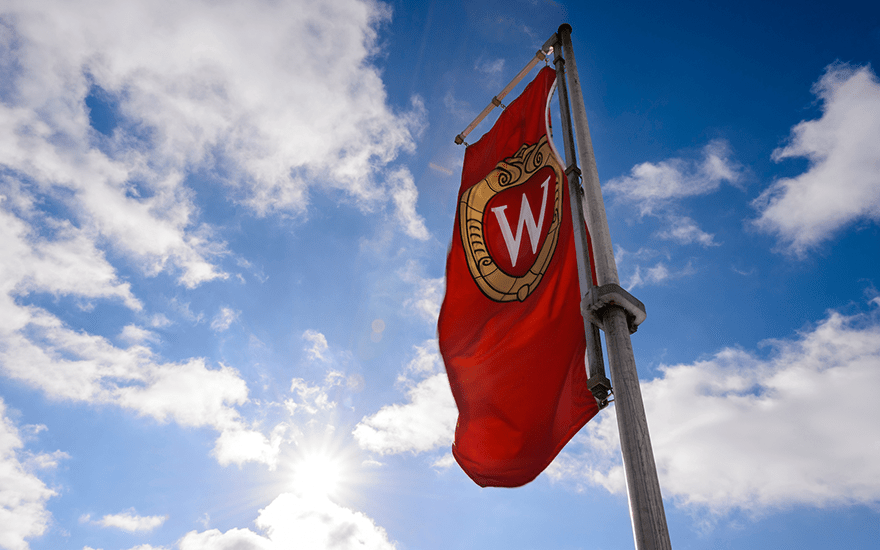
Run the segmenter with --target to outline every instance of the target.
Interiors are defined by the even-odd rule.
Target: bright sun
[[[294,463],[294,472],[293,481],[295,489],[305,496],[316,497],[329,497],[340,489],[344,475],[344,465],[340,459],[322,453],[317,454],[309,454],[302,457]]]

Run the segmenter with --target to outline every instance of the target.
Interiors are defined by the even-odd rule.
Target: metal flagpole
[[[576,154],[567,89],[564,74],[564,59],[558,42],[554,48],[554,64],[556,68],[561,120],[570,203],[572,212],[572,224],[575,236],[575,243],[581,296],[590,292],[593,287],[589,258],[588,241],[585,228],[581,186],[579,180],[581,173],[577,166]],[[584,316],[588,369],[588,386],[601,409],[607,406],[611,385],[605,373],[599,327]],[[557,33],[551,39],[557,42]]]
[[[593,256],[599,286],[590,288],[580,305],[585,317],[605,330],[609,362],[614,388],[615,403],[635,545],[637,550],[672,550],[634,358],[630,336],[645,317],[644,305],[620,287],[588,125],[583,97],[570,36],[572,27],[564,23],[556,32],[565,57],[555,60],[558,73],[564,63],[571,96],[571,106],[580,162],[583,170],[583,188],[587,220],[593,247]],[[560,85],[560,104],[563,103],[563,89]],[[567,123],[563,115],[563,127]]]

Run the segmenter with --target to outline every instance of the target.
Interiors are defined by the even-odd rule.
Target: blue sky
[[[358,0],[225,2],[4,0],[0,10],[0,549],[142,550],[388,548],[632,548],[613,406],[598,414],[537,480],[520,489],[479,489],[456,465],[449,454],[456,413],[436,345],[436,325],[464,149],[452,140],[564,22],[570,22],[621,281],[646,306],[649,316],[633,339],[673,545],[677,548],[873,548],[880,539],[880,408],[880,116],[880,9],[864,3],[562,3],[546,1],[377,3]],[[494,115],[473,133],[472,141],[488,129]]]

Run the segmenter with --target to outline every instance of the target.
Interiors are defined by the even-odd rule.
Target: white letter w
[[[528,231],[533,254],[536,252],[540,236],[539,229],[543,226],[547,196],[548,184],[550,180],[549,176],[541,186],[543,190],[543,195],[539,218],[536,224],[526,195],[523,192],[519,220],[517,224],[516,236],[514,237],[504,211],[508,205],[491,208],[497,219],[510,256],[512,267],[516,267],[524,225]]]

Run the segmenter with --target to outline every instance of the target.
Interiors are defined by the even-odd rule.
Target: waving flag
[[[584,325],[579,308],[580,297],[568,193],[563,164],[550,145],[545,114],[555,78],[555,71],[545,67],[514,102],[502,113],[492,130],[466,149],[454,233],[446,267],[446,292],[438,323],[439,344],[459,413],[453,448],[454,457],[466,473],[480,486],[516,487],[529,482],[539,475],[580,428],[599,411],[587,386]]]

